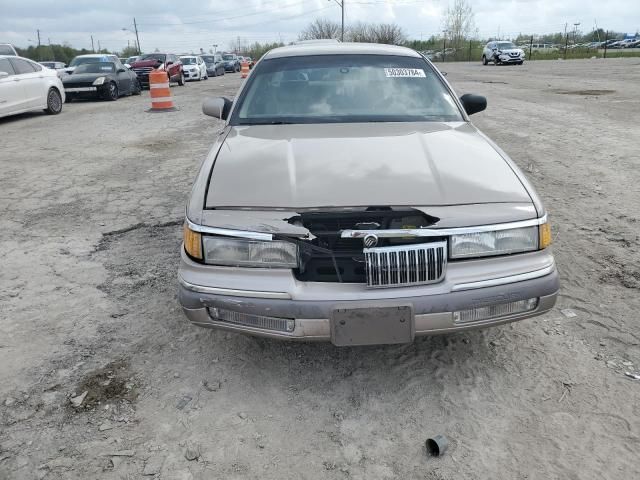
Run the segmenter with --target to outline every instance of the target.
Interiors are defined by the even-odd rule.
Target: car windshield
[[[104,73],[106,74],[115,72],[115,64],[108,62],[103,62],[99,63],[95,63],[83,64],[79,66],[74,70],[73,74],[94,73]]]
[[[15,54],[13,49],[8,45],[1,45],[0,43],[0,55],[9,55],[14,56]]]
[[[214,63],[215,61],[215,57],[213,56],[202,56],[203,61],[209,64],[210,63]]]
[[[255,68],[246,87],[241,96],[231,122],[241,124],[364,122],[462,121],[461,113],[450,92],[433,69],[422,58],[403,56],[369,55],[351,55],[296,56],[264,60]]]
[[[234,60],[236,58],[235,55],[224,55],[223,58],[225,60]]]
[[[141,56],[139,60],[143,61],[148,60],[157,60],[164,63],[165,62],[166,54],[154,53],[152,54],[146,54]]]
[[[194,57],[180,57],[181,61],[184,65],[195,65],[197,62],[196,58]]]
[[[75,57],[68,66],[76,66],[84,64],[104,62],[108,62],[110,60],[106,57]]]
[[[518,48],[512,43],[510,42],[498,42],[497,44],[497,48],[501,50],[512,49]]]

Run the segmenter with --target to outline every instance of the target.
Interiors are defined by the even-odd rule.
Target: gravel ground
[[[340,349],[327,344],[290,344],[201,329],[188,325],[176,302],[176,273],[184,204],[191,182],[221,123],[202,115],[199,106],[206,95],[233,94],[241,81],[236,74],[172,89],[179,112],[148,114],[149,93],[112,102],[73,102],[57,117],[33,114],[0,120],[0,265],[0,479],[160,478],[165,479],[257,478],[290,479],[467,478],[631,479],[640,477],[640,383],[624,373],[640,373],[640,220],[638,113],[640,106],[640,59],[530,62],[521,67],[482,67],[478,64],[445,64],[443,68],[459,94],[472,92],[488,96],[489,108],[473,120],[527,171],[550,211],[562,284],[558,307],[546,316],[484,331],[418,339],[412,345]],[[452,442],[445,456],[436,459],[425,456],[424,439],[441,432]]]

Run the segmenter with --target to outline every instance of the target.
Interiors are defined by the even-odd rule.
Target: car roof
[[[270,51],[265,55],[265,59],[270,58],[277,58],[299,56],[346,54],[388,55],[415,57],[422,57],[419,53],[409,48],[392,45],[367,43],[361,43],[317,42],[319,43],[296,44],[288,46],[276,48]]]
[[[74,58],[80,57],[85,58],[97,57],[96,58],[106,57],[108,56],[113,57],[116,55],[112,54],[84,54],[80,55],[78,55]]]

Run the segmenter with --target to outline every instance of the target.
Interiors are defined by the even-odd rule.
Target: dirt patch
[[[175,220],[155,225],[148,225],[140,223],[124,229],[106,233],[96,247],[92,256],[103,263],[108,272],[107,280],[97,287],[108,294],[119,298],[136,294],[143,289],[154,289],[165,290],[174,286],[174,278],[177,271],[182,230],[180,226],[184,220]]]
[[[640,289],[640,269],[635,269],[632,265],[624,264],[611,257],[607,257],[608,263],[602,266],[606,269],[599,277],[601,282],[608,284],[615,283],[623,286],[629,289]]]
[[[615,90],[609,90],[589,89],[584,90],[554,90],[554,93],[566,95],[591,96],[597,96],[615,93]]]
[[[77,396],[86,391],[88,393],[79,407],[75,407],[69,404],[69,408],[77,412],[81,411],[92,410],[101,404],[118,402],[123,400],[132,403],[137,397],[137,392],[135,379],[131,375],[129,368],[129,363],[125,360],[120,360],[110,363],[104,367],[89,373],[80,383],[76,389]]]

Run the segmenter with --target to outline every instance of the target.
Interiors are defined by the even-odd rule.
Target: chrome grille
[[[152,67],[137,67],[132,70],[137,74],[141,74],[145,75],[150,73],[150,72],[155,69]]]
[[[447,245],[446,241],[389,247],[383,247],[364,249],[366,265],[366,272],[367,286],[372,288],[416,285],[434,283],[441,281],[445,274],[447,259]]]

